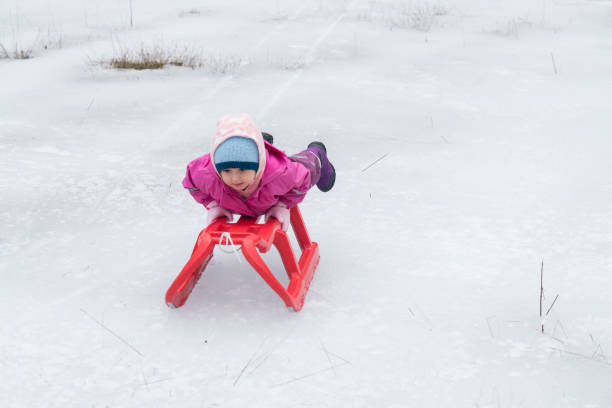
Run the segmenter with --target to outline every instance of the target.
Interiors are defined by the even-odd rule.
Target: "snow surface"
[[[8,50],[32,48],[32,59],[0,59],[0,402],[3,407],[612,407],[612,103],[612,2],[607,0],[463,0],[434,3],[398,1],[199,1],[5,0],[0,5],[0,42]],[[169,310],[163,301],[165,291],[187,260],[206,214],[180,186],[187,162],[207,151],[216,120],[225,113],[250,112],[283,150],[294,154],[315,138],[325,142],[339,174],[331,193],[311,192],[301,207],[313,239],[320,244],[322,258],[301,313],[288,312],[279,298],[247,264],[219,251],[184,308]],[[239,67],[222,75],[211,66],[195,69],[174,67],[156,71],[118,71],[101,64],[122,49],[157,45],[166,48],[190,46],[215,57],[214,64]],[[545,311],[558,298],[539,332],[540,262],[544,261]],[[274,253],[266,258],[282,277],[281,262]]]

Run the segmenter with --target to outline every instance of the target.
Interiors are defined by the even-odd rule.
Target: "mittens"
[[[267,222],[270,217],[276,218],[281,224],[282,231],[287,231],[290,224],[290,211],[286,206],[286,205],[279,202],[268,210],[265,214],[265,221]],[[225,217],[232,221],[233,219],[233,214],[225,208],[219,205],[215,200],[208,204],[207,224],[209,225],[218,218]]]
[[[218,218],[223,217],[227,217],[230,221],[233,220],[233,215],[230,211],[225,208],[220,206],[216,201],[212,201],[207,207],[208,211],[207,218],[207,225],[209,225]]]
[[[281,223],[281,227],[283,231],[287,231],[290,224],[290,210],[283,204],[279,202],[268,210],[265,215],[265,221],[267,222],[270,217],[274,217]]]

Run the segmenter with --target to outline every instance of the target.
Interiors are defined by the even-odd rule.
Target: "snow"
[[[0,406],[5,407],[411,407],[612,407],[612,222],[611,135],[612,1],[587,0],[402,2],[398,1],[143,1],[7,0],[0,5],[0,42],[8,50],[32,48],[32,59],[0,59],[0,322]],[[293,314],[248,265],[219,250],[185,306],[173,311],[163,303],[165,291],[186,262],[206,215],[180,185],[187,162],[207,151],[216,120],[225,113],[250,112],[283,150],[294,154],[314,139],[325,141],[339,175],[332,192],[311,191],[301,208],[312,238],[320,244],[321,260],[302,311]],[[200,49],[217,65],[194,69],[174,67],[156,71],[121,71],[101,64],[121,50],[154,45]],[[540,332],[539,301],[541,262],[544,266],[545,311],[559,295]],[[277,254],[266,258],[281,278],[283,271]],[[408,27],[417,17],[422,31]],[[224,75],[213,70],[233,66]]]

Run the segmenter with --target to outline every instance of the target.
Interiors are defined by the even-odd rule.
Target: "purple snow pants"
[[[293,161],[301,164],[309,171],[311,176],[310,187],[314,186],[319,180],[321,175],[321,163],[319,157],[313,152],[308,150],[304,150],[297,154],[290,156],[289,159]]]

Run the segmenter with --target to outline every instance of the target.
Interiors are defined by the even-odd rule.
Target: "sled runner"
[[[281,229],[281,223],[273,217],[264,224],[257,224],[255,218],[241,216],[236,223],[226,222],[224,218],[217,219],[200,233],[190,258],[182,270],[167,291],[165,299],[167,305],[172,308],[182,307],[213,256],[213,250],[216,245],[231,244],[241,247],[241,251],[249,263],[285,303],[287,307],[297,311],[301,310],[307,292],[320,258],[317,243],[310,240],[300,211],[297,205],[290,210],[290,222],[302,252],[298,261],[293,251],[287,233]],[[287,288],[280,283],[265,264],[259,253],[266,253],[273,245],[277,248],[290,281]]]

